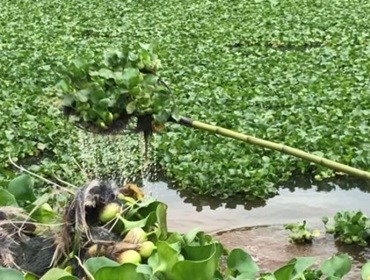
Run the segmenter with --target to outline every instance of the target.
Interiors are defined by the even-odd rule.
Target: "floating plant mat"
[[[61,72],[61,79],[57,85],[63,99],[62,104],[65,113],[78,125],[96,133],[107,133],[111,134],[127,132],[143,132],[147,136],[151,134],[154,129],[164,124],[169,118],[173,111],[173,102],[170,90],[163,80],[155,74],[160,66],[160,62],[152,45],[142,44],[137,44],[136,48],[125,47],[120,50],[107,50],[101,59],[91,56],[76,58],[66,65]]]

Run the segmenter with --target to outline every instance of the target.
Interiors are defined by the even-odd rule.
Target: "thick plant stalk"
[[[198,121],[193,120],[185,117],[180,117],[178,123],[184,125],[206,131],[227,137],[243,141],[250,144],[255,145],[274,150],[306,160],[329,168],[334,170],[358,177],[364,178],[370,180],[370,172],[368,172],[346,165],[321,157],[305,152],[301,150],[284,145],[261,139],[217,126],[211,125]]]

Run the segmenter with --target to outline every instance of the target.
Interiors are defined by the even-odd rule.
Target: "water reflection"
[[[299,175],[301,176],[296,176],[279,187],[280,192],[276,196],[282,195],[281,190],[288,190],[293,193],[298,190],[309,190],[317,192],[332,192],[338,190],[359,190],[366,193],[370,193],[370,181],[362,179],[347,176],[343,176],[321,181],[317,181],[312,177]],[[235,209],[242,205],[245,210],[250,210],[254,208],[262,207],[266,206],[268,199],[264,200],[263,199],[249,200],[238,196],[225,199],[219,198],[196,194],[187,190],[177,190],[175,184],[166,182],[168,190],[169,189],[177,191],[179,197],[183,199],[183,202],[194,206],[197,212],[201,212],[205,206],[213,210],[222,207],[222,208]],[[162,176],[159,180],[163,182],[165,181]]]
[[[202,195],[200,195],[184,190],[178,190],[178,194],[180,198],[182,198],[184,203],[190,204],[194,206],[197,212],[203,211],[204,207],[210,208],[208,209],[214,210],[220,207],[222,208],[235,209],[242,205],[245,210],[250,210],[253,208],[262,207],[266,205],[266,200],[256,200],[252,201],[243,199],[239,197],[235,197],[224,199]],[[169,185],[168,188],[174,190],[176,190],[174,187]]]
[[[347,190],[356,189],[360,190],[363,192],[370,193],[370,181],[364,179],[352,177],[346,175],[344,176],[340,176],[333,178],[321,181],[316,181],[313,177],[309,176],[296,176],[291,179],[281,186],[281,188],[286,188],[293,192],[296,188],[306,190],[310,189],[314,187],[319,192],[328,192],[333,191],[338,188],[343,190]]]
[[[370,183],[359,179],[345,176],[326,181],[318,182],[308,177],[298,176],[293,178],[281,186],[277,196],[264,200],[249,201],[239,197],[223,199],[199,195],[185,190],[177,190],[173,184],[169,184],[164,181],[158,181],[154,182],[144,181],[144,191],[169,205],[168,218],[169,225],[173,230],[188,231],[195,227],[199,227],[206,231],[211,232],[249,226],[284,224],[305,220],[315,225],[321,225],[321,216],[333,216],[337,211],[352,210],[360,210],[370,216]]]

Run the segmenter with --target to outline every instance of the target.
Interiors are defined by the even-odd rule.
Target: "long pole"
[[[185,117],[180,117],[178,123],[183,125],[209,132],[238,140],[240,140],[253,145],[257,145],[266,148],[274,150],[290,155],[327,167],[331,169],[351,175],[363,178],[370,180],[370,172],[368,172],[343,164],[321,157],[317,156],[289,146],[265,140],[248,135],[237,132],[221,127],[208,124]]]

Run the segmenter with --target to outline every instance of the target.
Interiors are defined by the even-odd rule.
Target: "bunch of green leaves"
[[[317,230],[312,230],[307,229],[306,221],[305,220],[301,223],[288,224],[284,225],[284,228],[290,231],[289,238],[290,241],[296,243],[304,243],[311,242],[314,238],[319,236],[321,231]]]
[[[283,266],[272,272],[260,272],[258,266],[252,259],[249,254],[240,249],[233,249],[227,257],[227,269],[225,274],[227,280],[235,279],[236,280],[256,280],[254,279],[263,280],[311,280],[326,279],[337,280],[341,279],[350,271],[352,262],[348,255],[344,254],[335,255],[321,263],[321,265],[317,268],[314,264],[318,261],[313,257],[300,257],[293,259]],[[362,279],[367,279],[369,273],[367,264],[363,268]]]
[[[34,178],[27,174],[22,175],[18,176],[9,182],[8,186],[4,189],[0,189],[0,207],[4,206],[21,207],[25,212],[29,214],[31,219],[34,221],[42,223],[52,223],[57,219],[58,215],[56,209],[52,209],[52,208],[48,202],[53,201],[53,197],[57,197],[52,194],[44,194],[37,197],[34,191]],[[67,198],[62,195],[58,195],[59,199]]]
[[[95,57],[90,57],[73,59],[70,64],[65,67],[64,72],[65,76],[58,84],[63,94],[63,107],[72,108],[75,118],[79,121],[94,123],[102,128],[107,128],[114,120],[131,115],[139,116],[152,115],[155,121],[159,123],[164,123],[170,115],[171,111],[171,98],[169,90],[156,74],[160,66],[160,62],[157,56],[154,52],[153,46],[144,44],[138,44],[136,48],[131,49],[127,47],[120,50],[109,50],[104,53],[102,61]]]
[[[323,217],[322,220],[325,226],[327,234],[328,233],[334,234],[337,239],[346,244],[357,244],[362,246],[366,246],[370,237],[370,221],[368,217],[360,211],[342,211],[335,214],[333,218],[333,225],[328,225],[329,219],[328,217]]]
[[[207,266],[201,261],[179,261],[174,259],[170,262],[162,262],[162,269],[167,269],[173,267],[171,277],[161,273],[155,273],[150,265],[136,265],[128,263],[121,265],[109,259],[102,257],[88,259],[83,265],[84,269],[88,274],[91,279],[100,280],[132,279],[135,280],[150,280],[189,279],[189,275],[198,280],[317,280],[321,279],[340,280],[350,271],[351,265],[351,260],[347,255],[343,254],[336,255],[326,260],[317,268],[313,267],[317,259],[309,257],[302,257],[293,259],[283,266],[272,272],[260,272],[258,266],[252,259],[249,254],[240,249],[233,249],[227,257],[227,268],[223,273],[209,274],[212,266],[210,261]],[[52,268],[39,280],[79,280],[74,276],[66,269]],[[10,280],[36,280],[38,279],[29,274],[23,276],[20,272],[13,269],[0,268],[0,276]],[[370,275],[370,263],[366,263],[362,268],[361,273],[361,280],[367,280]],[[167,247],[167,250],[162,252],[162,254],[169,254],[174,251],[172,247]],[[198,270],[203,268],[203,272]]]
[[[115,232],[124,238],[129,231],[135,228],[142,228],[149,240],[155,244],[156,249],[137,266],[133,264],[120,264],[104,257],[91,258],[85,261],[84,268],[87,273],[93,275],[95,279],[109,279],[127,277],[131,279],[172,279],[185,280],[191,274],[196,275],[198,279],[210,279],[219,273],[220,258],[223,251],[222,245],[211,236],[196,229],[186,234],[182,234],[175,232],[168,232],[166,216],[167,205],[150,198],[140,201],[127,197],[120,197],[125,203],[124,211],[109,222],[99,224],[103,226],[109,226]],[[50,223],[63,216],[53,211],[47,201],[52,200],[51,196],[46,194],[39,197],[34,192],[35,188],[34,181],[27,173],[12,180],[7,188],[0,190],[0,206],[22,207],[31,215],[32,221]],[[68,267],[61,266],[62,268],[53,268],[40,278],[42,279],[77,279],[68,272]],[[5,269],[0,271],[0,275],[12,275],[18,278],[21,273]],[[28,279],[37,279],[34,275],[27,274]]]
[[[93,275],[96,280],[110,279],[113,275],[119,275],[117,279],[130,275],[137,277],[132,279],[166,279],[183,280],[187,279],[188,275],[193,275],[198,279],[212,279],[219,271],[220,258],[223,251],[223,246],[212,237],[197,229],[191,231],[185,234],[181,234],[176,232],[168,232],[166,222],[166,212],[167,206],[160,202],[150,199],[149,200],[132,204],[132,207],[120,218],[114,229],[124,234],[131,229],[140,227],[149,233],[147,238],[155,244],[156,249],[149,258],[142,260],[140,264],[136,267],[130,264],[121,265],[104,257],[94,258],[88,259],[85,264],[88,271]],[[98,263],[105,263],[104,268]]]

